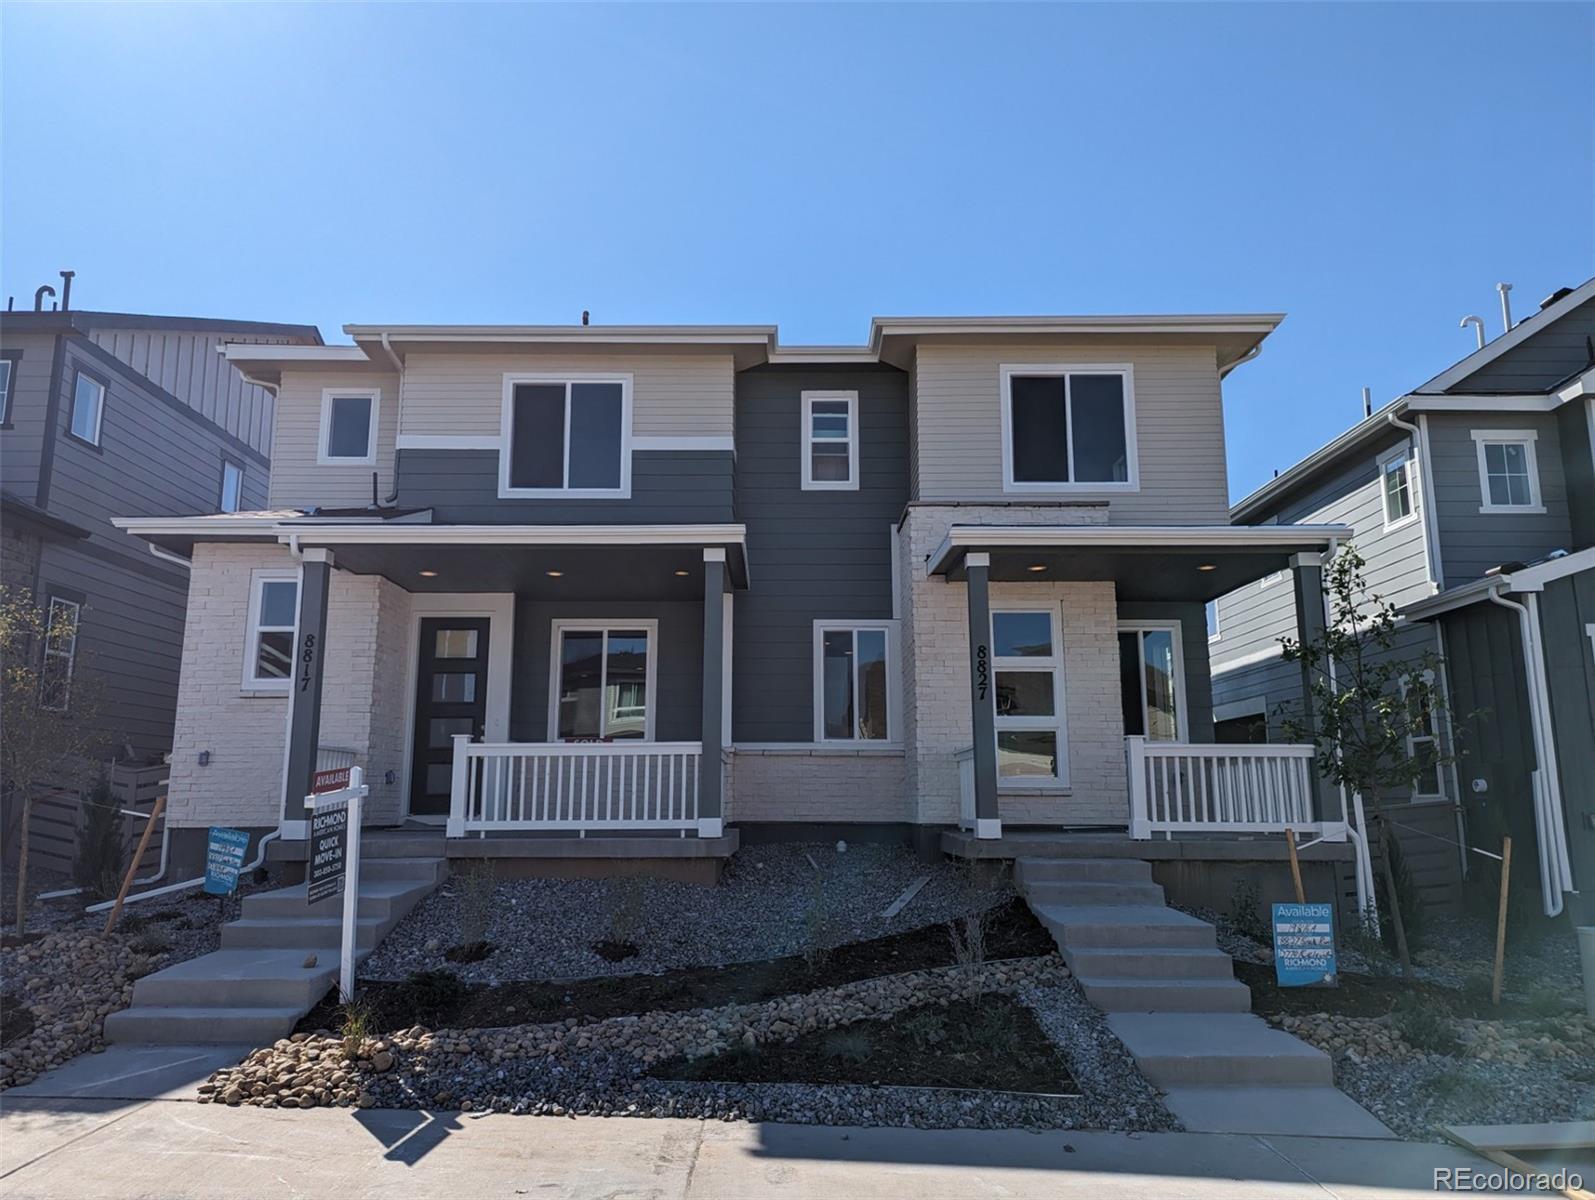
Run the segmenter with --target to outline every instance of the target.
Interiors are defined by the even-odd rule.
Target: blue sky
[[[786,342],[859,342],[872,314],[1288,311],[1264,354],[1226,382],[1231,488],[1237,498],[1357,419],[1364,384],[1383,402],[1438,372],[1474,344],[1457,320],[1472,311],[1499,333],[1494,282],[1511,280],[1519,316],[1555,287],[1595,276],[1595,4],[838,6],[44,6],[0,4],[0,286],[22,306],[61,266],[78,269],[74,303],[83,307],[314,322],[334,341],[343,322],[568,322],[588,307],[598,322],[778,322]]]

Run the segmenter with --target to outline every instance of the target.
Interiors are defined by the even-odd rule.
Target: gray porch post
[[[982,839],[1001,838],[1001,824],[998,810],[996,752],[990,642],[991,625],[988,590],[990,558],[986,552],[970,552],[965,555],[967,605],[970,654],[970,672],[975,804],[975,837]]]
[[[1322,587],[1322,560],[1317,553],[1302,553],[1291,556],[1290,562],[1293,578],[1297,624],[1297,638],[1303,645],[1320,641],[1326,629],[1325,602]],[[1312,672],[1305,661],[1301,663],[1301,699],[1303,724],[1310,729],[1317,729],[1312,691]],[[1322,818],[1326,811],[1323,783],[1315,766],[1310,768],[1314,786],[1316,815]]]
[[[302,552],[295,652],[289,695],[288,753],[283,789],[283,836],[299,840],[308,836],[308,816],[304,800],[311,787],[317,758],[328,601],[333,560],[330,550],[309,549]]]
[[[701,753],[698,802],[698,832],[701,837],[720,837],[723,832],[723,642],[726,571],[726,551],[722,548],[705,548],[704,553],[704,579]]]

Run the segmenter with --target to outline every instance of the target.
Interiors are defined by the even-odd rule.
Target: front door
[[[441,618],[421,620],[409,806],[411,816],[445,816],[449,813],[453,754],[452,737],[458,733],[481,737],[485,724],[488,659],[489,621],[485,618]]]

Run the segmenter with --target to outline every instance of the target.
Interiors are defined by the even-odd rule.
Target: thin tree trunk
[[[31,812],[33,805],[32,791],[28,789],[24,793],[21,807],[22,813],[18,863],[18,877],[15,922],[15,932],[19,937],[25,932],[26,910],[26,891],[29,860]]]
[[[1392,836],[1385,822],[1380,820],[1380,857],[1383,877],[1394,930],[1398,956],[1401,965],[1403,977],[1408,980],[1414,980],[1414,976],[1406,934],[1403,915],[1397,891],[1397,884],[1390,855],[1388,838]]]

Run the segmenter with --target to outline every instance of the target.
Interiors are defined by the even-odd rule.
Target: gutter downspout
[[[385,330],[380,336],[380,343],[385,353],[394,367],[399,379],[398,394],[395,398],[395,407],[396,417],[402,417],[404,362],[397,355],[391,346],[389,333]],[[383,503],[391,505],[397,503],[399,492],[397,484],[398,451],[395,447],[393,470],[393,490]]]
[[[1425,563],[1431,594],[1438,593],[1441,589],[1436,527],[1432,517],[1434,511],[1428,444],[1425,434],[1424,418],[1420,413],[1417,425],[1401,418],[1395,410],[1387,414],[1387,421],[1391,426],[1410,432],[1420,474],[1420,493],[1423,510],[1420,514],[1424,535],[1424,547]]]
[[[1492,603],[1515,612],[1519,621],[1527,680],[1532,733],[1538,764],[1531,781],[1534,793],[1544,915],[1555,917],[1563,910],[1563,892],[1573,891],[1554,747],[1549,736],[1549,701],[1543,670],[1542,648],[1536,598],[1530,594],[1528,606],[1504,597],[1504,585],[1488,591],[1488,598]]]

